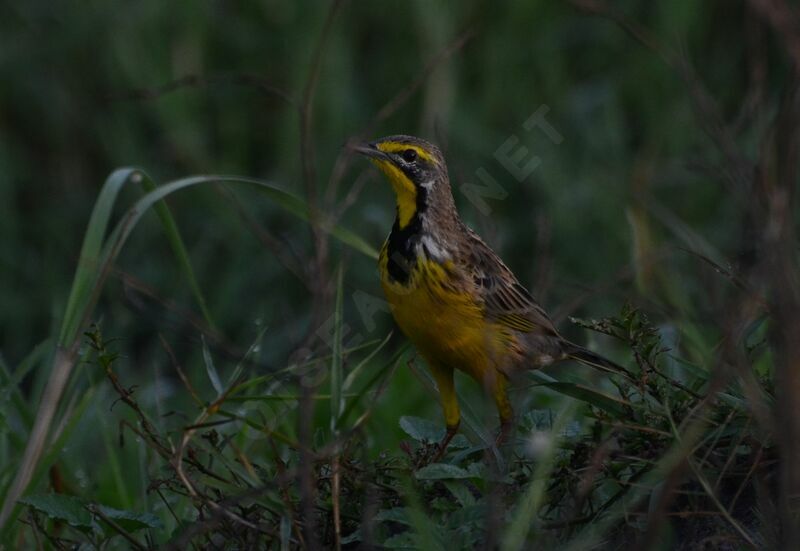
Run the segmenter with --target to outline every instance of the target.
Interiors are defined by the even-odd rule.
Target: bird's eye
[[[403,160],[409,163],[410,163],[414,162],[417,158],[417,152],[413,149],[405,149],[407,150],[403,151],[402,156]]]

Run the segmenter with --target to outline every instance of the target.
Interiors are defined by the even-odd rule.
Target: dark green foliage
[[[236,413],[225,403],[243,389],[259,396],[274,380],[245,379],[210,403],[201,404],[203,413],[190,425],[168,423],[162,430],[155,427],[139,406],[136,389],[125,387],[113,370],[118,357],[96,327],[86,333],[96,364],[103,369],[121,399],[139,420],[126,424],[156,456],[147,493],[158,497],[177,523],[171,542],[176,543],[212,538],[245,548],[291,541],[301,544],[306,523],[311,522],[320,545],[333,546],[335,540],[334,501],[339,509],[343,544],[372,543],[388,548],[479,547],[495,540],[508,548],[534,540],[547,547],[608,538],[620,545],[634,538],[651,522],[659,495],[640,492],[642,486],[661,477],[666,457],[677,449],[692,466],[676,483],[675,496],[661,514],[677,515],[672,523],[673,537],[690,542],[712,537],[741,539],[731,529],[732,522],[752,541],[766,542],[768,528],[755,513],[774,501],[774,443],[756,430],[742,396],[734,394],[702,407],[704,388],[690,390],[658,370],[661,347],[659,334],[639,311],[626,306],[619,317],[580,323],[625,342],[637,358],[634,381],[615,375],[607,395],[575,393],[568,382],[543,384],[582,401],[559,415],[550,410],[523,411],[512,441],[498,449],[474,436],[456,435],[443,458],[435,462],[443,432],[441,425],[419,417],[402,416],[398,424],[411,439],[395,450],[371,459],[363,429],[349,426],[330,434],[318,429],[308,477],[315,491],[314,517],[302,521],[303,458],[291,436],[279,434],[285,423],[270,424],[262,409]],[[154,517],[100,507],[105,517],[96,517],[85,500],[56,494],[23,500],[53,522],[64,521],[86,534],[87,542],[122,539],[120,532],[98,528],[106,516],[118,522],[117,530],[134,532],[144,527],[159,528]],[[167,444],[191,436],[179,468]],[[701,424],[701,437],[687,443],[685,426]],[[612,519],[606,535],[592,530],[596,519]],[[280,415],[298,411],[303,401],[290,401]],[[704,493],[704,485],[714,484],[714,496]],[[525,507],[528,498],[539,504],[529,512]],[[77,534],[53,537],[73,541]],[[32,519],[43,531],[48,524]],[[609,409],[608,399],[622,405]],[[537,480],[542,484],[540,492],[533,491]],[[188,501],[187,490],[198,497]]]

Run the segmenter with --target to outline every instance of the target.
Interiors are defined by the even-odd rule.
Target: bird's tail
[[[568,358],[576,360],[584,364],[607,372],[626,375],[629,378],[635,380],[634,376],[629,370],[614,362],[585,348],[570,342],[565,342],[564,350]]]

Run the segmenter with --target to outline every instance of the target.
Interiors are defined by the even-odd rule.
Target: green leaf
[[[132,532],[146,528],[159,529],[163,529],[164,527],[160,519],[152,513],[145,512],[143,513],[126,510],[120,510],[101,505],[97,508],[102,514],[111,519],[122,527],[125,531]]]
[[[409,525],[411,524],[408,516],[408,511],[406,507],[396,507],[391,509],[385,509],[380,511],[375,515],[374,520],[381,522],[395,522],[400,524]]]
[[[471,507],[476,504],[476,499],[471,492],[465,483],[451,480],[443,480],[443,484],[448,490],[458,501],[462,508]]]
[[[473,501],[473,503],[465,504],[459,509],[452,512],[447,519],[447,527],[458,532],[463,531],[465,527],[471,526],[480,531],[485,525],[488,514],[486,502],[477,503]],[[468,489],[464,488],[465,492],[471,496]]]
[[[472,446],[468,439],[462,434],[456,434],[451,440],[449,444],[448,443],[448,448],[457,449],[466,449]]]
[[[22,498],[19,502],[33,508],[51,519],[63,521],[83,531],[93,530],[98,531],[103,521],[102,517],[94,514],[92,510],[96,510],[104,516],[112,520],[125,530],[131,532],[146,528],[163,529],[163,525],[159,518],[152,514],[117,509],[101,505],[94,505],[89,501],[79,497],[68,495],[51,493],[33,495]]]
[[[70,525],[83,531],[94,530],[98,528],[93,516],[87,509],[88,502],[78,497],[52,493],[27,496],[18,501],[23,504],[28,505],[49,518],[66,522]]]
[[[460,467],[454,465],[442,463],[431,463],[416,471],[415,475],[417,479],[422,480],[462,479],[475,477],[475,474],[468,471]]]
[[[444,437],[445,433],[445,428],[441,425],[428,420],[412,416],[402,416],[399,422],[400,428],[414,439],[420,442],[426,442],[433,443],[441,441]]]

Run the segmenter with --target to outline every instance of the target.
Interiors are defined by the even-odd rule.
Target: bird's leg
[[[447,428],[447,432],[439,445],[439,449],[433,461],[438,461],[444,454],[449,443],[457,432],[460,422],[460,412],[454,385],[454,373],[452,368],[436,365],[431,365],[431,371],[436,381],[440,396],[441,403]]]
[[[433,462],[438,462],[444,455],[446,451],[448,445],[457,432],[458,428],[457,425],[453,427],[448,426],[444,438],[440,441],[436,455],[433,458]]]
[[[500,372],[495,372],[490,383],[489,389],[495,401],[501,423],[499,433],[496,439],[496,445],[499,446],[507,442],[511,434],[513,426],[513,409],[508,398],[507,392],[508,380],[507,376]]]
[[[509,441],[510,436],[513,428],[513,424],[512,420],[501,420],[500,428],[497,436],[495,441],[495,445],[499,447]]]

